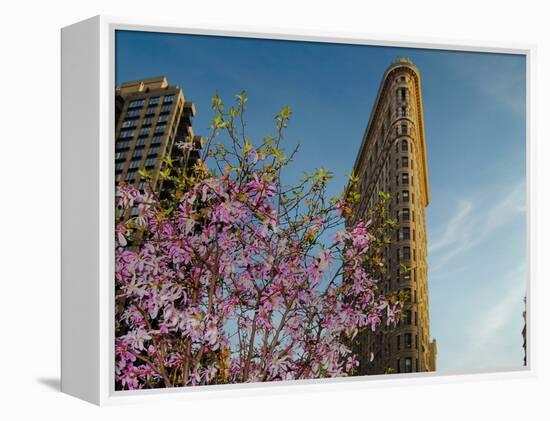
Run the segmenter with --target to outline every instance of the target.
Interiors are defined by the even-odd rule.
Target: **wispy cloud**
[[[433,332],[438,340],[439,354],[438,363],[440,371],[468,371],[476,369],[503,369],[518,368],[522,363],[523,356],[521,331],[523,324],[522,314],[524,307],[523,298],[526,292],[526,262],[516,262],[511,267],[499,272],[490,280],[484,278],[470,279],[476,287],[475,294],[460,298],[460,305],[450,305],[446,315],[446,320],[439,323],[439,331]],[[450,336],[445,333],[452,332]]]
[[[498,227],[506,223],[510,217],[518,213],[525,213],[525,183],[521,183],[517,185],[506,195],[491,208],[487,211],[487,222],[485,231],[489,232]]]
[[[510,221],[514,216],[525,212],[525,184],[521,182],[499,198],[495,199],[490,206],[484,208],[472,198],[460,200],[455,213],[449,217],[447,224],[440,230],[441,234],[435,233],[435,240],[429,247],[431,267],[433,271],[439,270],[447,264],[450,260],[468,250],[472,249],[480,244],[496,230]]]
[[[464,356],[477,356],[476,361],[470,361],[471,366],[479,365],[481,367],[494,367],[505,368],[510,364],[508,347],[512,346],[517,356],[517,366],[521,365],[521,334],[523,299],[526,292],[526,282],[518,282],[525,277],[525,264],[522,263],[499,281],[503,294],[496,296],[489,291],[482,295],[486,307],[470,324],[467,334],[467,340],[465,341],[468,345],[463,351]],[[511,330],[515,330],[516,335],[507,334]]]
[[[429,248],[430,253],[446,247],[455,242],[458,234],[470,214],[473,207],[471,201],[465,200],[459,204],[457,213],[451,218],[442,235],[437,238],[436,242],[430,245]]]

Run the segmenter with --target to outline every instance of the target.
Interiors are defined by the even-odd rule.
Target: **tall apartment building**
[[[360,218],[365,218],[368,210],[378,200],[380,191],[390,193],[392,198],[389,208],[391,216],[399,222],[391,243],[383,252],[387,270],[379,283],[380,290],[385,293],[408,291],[410,298],[403,319],[395,329],[365,334],[359,338],[359,374],[373,374],[434,371],[436,367],[436,342],[430,338],[427,246],[425,210],[430,200],[420,74],[418,69],[410,60],[401,58],[389,66],[384,75],[370,117],[354,167],[354,173],[358,176],[361,199],[348,223],[352,224]],[[401,269],[401,263],[411,269],[404,273]]]
[[[198,150],[200,143],[200,137],[194,135],[192,127],[192,118],[195,114],[194,103],[185,100],[184,93],[180,87],[168,84],[166,78],[161,76],[149,79],[127,82],[116,88],[115,97],[116,140],[115,147],[115,178],[117,183],[123,180],[142,190],[147,183],[140,178],[139,169],[146,169],[152,176],[151,187],[157,191],[162,191],[163,180],[159,177],[163,165],[162,158],[168,156],[172,158],[176,165],[183,165],[184,159],[188,153],[188,165],[198,158]],[[192,150],[183,150],[175,146],[179,141],[190,142],[195,146]]]

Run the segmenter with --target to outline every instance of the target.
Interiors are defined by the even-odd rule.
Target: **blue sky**
[[[431,201],[427,210],[431,333],[438,343],[438,370],[444,372],[519,368],[522,363],[523,297],[526,291],[526,235],[525,60],[523,56],[512,55],[282,41],[118,31],[116,39],[116,83],[161,75],[183,88],[186,99],[195,102],[197,113],[193,125],[196,134],[206,135],[212,114],[210,110],[211,97],[217,92],[227,104],[243,89],[249,95],[249,137],[258,139],[274,133],[273,117],[282,106],[290,105],[293,115],[285,142],[287,151],[299,142],[300,152],[288,175],[290,181],[321,166],[335,173],[330,193],[336,196],[344,185],[354,162],[384,70],[399,56],[409,57],[421,70]]]

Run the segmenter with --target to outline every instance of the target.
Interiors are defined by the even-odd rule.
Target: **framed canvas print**
[[[267,393],[333,387],[375,387],[382,382],[438,382],[462,375],[483,377],[533,374],[531,343],[530,214],[529,116],[531,47],[442,44],[341,34],[248,32],[235,28],[181,28],[177,25],[98,17],[62,29],[62,391],[98,404],[163,398],[184,399],[203,394]]]

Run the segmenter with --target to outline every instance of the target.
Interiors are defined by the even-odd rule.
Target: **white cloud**
[[[525,265],[521,264],[500,281],[502,294],[496,296],[490,292],[486,292],[483,300],[486,304],[485,309],[471,322],[465,343],[469,344],[462,350],[463,359],[481,367],[505,368],[510,366],[509,345],[514,348],[518,367],[522,364],[521,334],[523,303],[523,298],[526,292],[526,283],[520,281],[525,279]],[[470,360],[475,355],[475,361]],[[459,354],[458,358],[462,359]],[[513,330],[515,334],[511,334]]]
[[[525,184],[521,182],[515,186],[504,195],[494,201],[492,205],[484,209],[473,198],[462,199],[457,206],[457,211],[448,219],[448,223],[440,230],[441,234],[436,233],[431,236],[436,241],[429,246],[431,270],[435,271],[442,268],[452,259],[458,255],[477,246],[497,229],[505,225],[517,214],[525,213]]]
[[[429,246],[429,251],[434,252],[455,242],[459,231],[463,227],[464,223],[469,216],[473,207],[471,201],[463,201],[459,204],[457,213],[451,218],[442,235],[436,239],[438,240]]]
[[[506,223],[511,216],[518,213],[525,213],[525,183],[520,183],[490,209],[487,213],[487,220],[486,231],[490,231]]]

